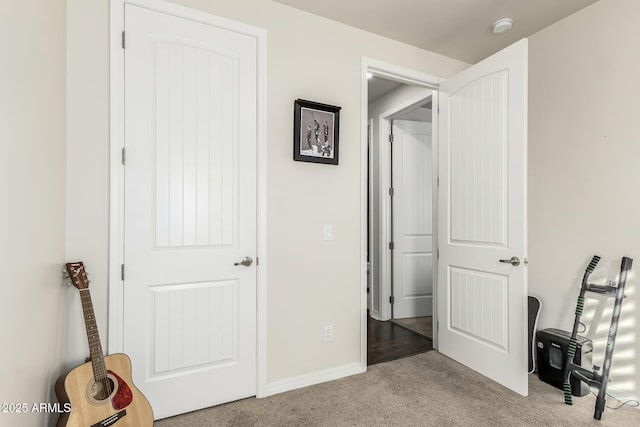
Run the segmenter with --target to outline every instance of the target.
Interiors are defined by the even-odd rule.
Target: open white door
[[[439,150],[439,246],[438,279],[439,351],[520,394],[528,395],[527,363],[527,274],[525,262],[527,255],[526,223],[527,84],[528,41],[523,39],[453,77],[440,85]]]
[[[433,167],[432,144],[432,123],[403,120],[393,120],[392,168],[393,184],[393,212],[392,219],[394,248],[393,253],[393,279],[394,295],[393,318],[397,319],[428,316],[433,314],[433,240],[432,185]]]

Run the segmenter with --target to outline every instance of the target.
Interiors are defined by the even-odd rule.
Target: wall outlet
[[[333,329],[332,325],[325,325],[323,329],[323,339],[324,343],[326,343],[332,341],[333,335]]]

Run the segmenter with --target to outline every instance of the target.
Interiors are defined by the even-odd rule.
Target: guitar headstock
[[[84,267],[83,262],[74,262],[70,263],[66,263],[66,269],[69,276],[70,282],[79,290],[83,289],[87,289],[89,286],[89,281]]]

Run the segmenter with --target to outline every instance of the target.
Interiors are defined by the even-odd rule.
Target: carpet
[[[365,373],[260,399],[250,398],[158,421],[153,425],[161,427],[256,426],[487,426],[495,427],[504,426],[640,426],[640,410],[626,406],[618,410],[606,409],[601,422],[593,419],[595,397],[591,395],[574,399],[573,406],[564,405],[562,391],[538,380],[537,375],[529,375],[529,397],[523,397],[469,369],[435,351],[431,351],[406,358],[372,366]],[[618,406],[615,400],[607,399],[608,406]]]

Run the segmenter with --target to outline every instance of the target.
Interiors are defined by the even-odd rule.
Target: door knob
[[[253,259],[252,258],[247,256],[248,257],[244,257],[242,261],[234,263],[235,266],[237,266],[241,265],[247,267],[252,265],[253,261]]]
[[[514,256],[509,259],[500,259],[499,262],[504,263],[509,263],[513,265],[513,266],[517,266],[520,265],[520,261],[519,257],[515,256]]]

